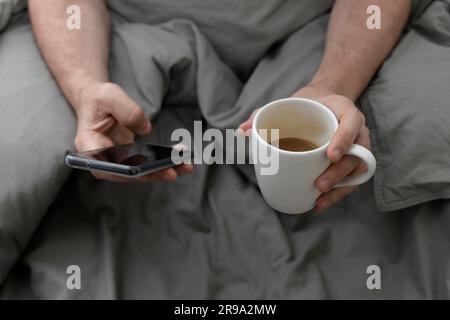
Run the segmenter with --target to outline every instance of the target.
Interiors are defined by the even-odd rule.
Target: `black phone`
[[[165,146],[135,142],[137,143],[116,146],[109,148],[100,149],[82,152],[67,152],[65,160],[67,165],[73,168],[94,171],[99,171],[114,175],[122,176],[131,178],[138,177],[179,165],[182,162],[187,162],[191,158],[189,150]]]

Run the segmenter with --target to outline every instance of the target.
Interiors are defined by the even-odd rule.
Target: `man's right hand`
[[[131,99],[119,85],[107,82],[93,82],[86,86],[81,90],[77,99],[77,105],[75,108],[78,120],[78,125],[77,134],[75,140],[75,146],[78,151],[84,151],[110,147],[117,145],[133,143],[136,135],[144,135],[149,134],[151,130],[151,126],[150,122],[139,105]],[[193,168],[192,164],[183,164],[175,168],[171,168],[152,174],[138,178],[137,181],[152,181],[156,180],[175,181],[178,175],[192,172]],[[97,172],[92,172],[96,178],[117,181],[130,181],[131,179],[124,178]]]

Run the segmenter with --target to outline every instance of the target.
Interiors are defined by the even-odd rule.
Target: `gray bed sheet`
[[[372,183],[361,186],[356,192],[324,214],[285,215],[276,212],[265,203],[255,183],[252,167],[247,165],[198,165],[192,175],[182,177],[176,183],[118,184],[96,180],[86,173],[69,171],[63,164],[64,149],[72,145],[75,120],[40,59],[34,44],[28,22],[24,20],[0,37],[0,64],[18,79],[28,73],[27,83],[6,82],[0,89],[0,115],[11,120],[0,128],[2,146],[14,151],[6,162],[12,170],[2,172],[0,226],[0,279],[4,279],[0,289],[0,298],[99,299],[231,299],[398,298],[450,298],[450,202],[441,198],[393,212],[380,212],[377,206]],[[191,128],[194,120],[204,120],[210,127],[234,128],[256,107],[274,99],[288,96],[308,82],[320,62],[328,16],[322,15],[291,35],[283,44],[272,47],[252,71],[251,77],[245,83],[222,60],[196,25],[187,20],[176,20],[157,26],[115,20],[112,48],[111,76],[142,106],[156,125],[147,140],[152,142],[169,143],[171,130],[182,127]],[[18,160],[26,156],[27,144],[42,145],[42,140],[51,141],[48,154],[38,157],[38,163]],[[381,269],[381,290],[369,290],[367,286],[367,267],[377,264]],[[78,265],[81,269],[81,290],[69,290],[66,285],[69,265]],[[39,127],[39,134],[32,137],[14,128],[18,125]],[[19,58],[6,48],[6,43],[19,40]],[[26,141],[25,146],[15,147],[5,136],[13,132],[13,141]]]

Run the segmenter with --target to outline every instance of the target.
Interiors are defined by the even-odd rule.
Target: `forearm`
[[[353,100],[357,99],[397,42],[409,17],[411,0],[336,0],[331,16],[329,24],[324,57],[319,69],[312,80],[311,85],[324,86],[336,93],[343,95]],[[367,28],[366,21],[369,16],[366,11],[370,4],[378,5],[381,9],[381,30],[371,30]]]
[[[108,81],[108,68],[110,25],[110,18],[104,0],[29,0],[29,10],[34,34],[39,48],[45,61],[69,102],[76,111],[80,104],[78,100],[81,90],[90,83],[100,81]],[[66,20],[68,16],[66,10],[69,5],[78,5],[81,9],[81,30],[71,30],[66,27]]]

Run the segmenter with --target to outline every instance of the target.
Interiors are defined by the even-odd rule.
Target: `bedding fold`
[[[69,171],[63,162],[65,150],[72,147],[76,124],[73,114],[44,65],[35,46],[28,23],[15,25],[0,36],[0,79],[9,79],[0,85],[0,144],[11,152],[1,159],[0,181],[0,294],[1,298],[22,297],[64,299],[92,299],[142,298],[199,299],[400,298],[449,298],[449,201],[409,202],[408,178],[429,179],[431,185],[439,178],[446,182],[444,171],[436,178],[429,166],[446,155],[433,153],[416,167],[420,155],[414,153],[409,125],[417,122],[422,125],[447,119],[448,109],[441,108],[449,92],[444,88],[446,53],[441,45],[430,51],[430,42],[411,31],[385,64],[361,101],[362,109],[368,113],[377,155],[382,164],[374,185],[367,183],[323,215],[288,216],[277,213],[265,203],[254,181],[253,168],[249,165],[198,165],[192,175],[182,177],[176,183],[118,184],[96,180],[85,172]],[[262,51],[236,51],[236,57],[230,57],[213,43],[202,25],[188,19],[178,19],[152,24],[128,21],[122,17],[114,17],[110,68],[111,78],[142,106],[155,125],[151,134],[142,141],[170,144],[170,133],[177,128],[192,129],[193,121],[201,119],[207,126],[221,129],[234,128],[255,109],[274,99],[288,96],[308,82],[319,65],[323,53],[328,15],[324,12],[307,19],[308,23],[275,42],[269,38]],[[367,266],[380,265],[383,271],[383,290],[375,292],[367,289]],[[82,290],[69,290],[66,286],[67,268],[76,264],[82,269]],[[439,79],[429,79],[435,86],[428,92],[410,89],[422,85],[428,70],[438,70]],[[445,143],[445,128],[435,125],[435,142]],[[423,175],[408,175],[398,159],[405,160],[411,172],[423,170]],[[413,191],[434,193],[436,186],[425,185]],[[419,107],[427,103],[432,111],[423,119]],[[245,68],[230,62],[245,54]],[[395,215],[380,212],[379,208],[386,211],[396,209]],[[412,67],[420,77],[411,80]],[[389,198],[379,196],[380,185]],[[419,43],[418,52],[408,50]],[[398,197],[402,205],[391,206]],[[387,172],[390,179],[379,180]]]

